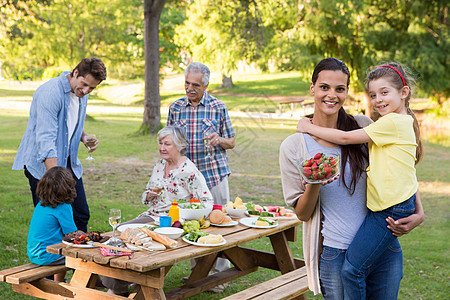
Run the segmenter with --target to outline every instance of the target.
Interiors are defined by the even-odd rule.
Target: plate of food
[[[340,159],[338,154],[331,154],[317,153],[312,157],[303,159],[299,162],[298,166],[302,176],[304,180],[308,183],[321,183],[326,182],[337,177],[340,173]]]
[[[66,245],[78,248],[95,248],[99,246],[97,246],[91,245],[95,242],[89,242],[82,244],[76,244],[72,242],[68,242],[64,240],[62,240],[62,243]]]
[[[117,229],[118,231],[122,232],[129,228],[148,228],[150,229],[157,226],[143,223],[132,223],[130,224],[123,224],[118,226]]]
[[[217,235],[209,234],[200,230],[195,230],[197,231],[192,231],[182,237],[182,240],[188,243],[196,246],[200,246],[211,247],[223,245],[227,242],[226,241],[220,234]]]
[[[84,248],[92,248],[97,247],[92,245],[94,242],[98,242],[102,243],[108,240],[110,238],[108,237],[101,236],[100,232],[96,231],[85,233],[81,231],[75,231],[77,232],[70,233],[63,237],[62,243],[73,247]]]
[[[230,222],[226,223],[219,224],[211,223],[212,226],[223,227],[229,227],[234,226],[238,224],[238,221],[232,220]]]
[[[256,228],[264,229],[273,228],[278,226],[278,222],[279,221],[268,218],[258,217],[250,217],[246,218],[242,218],[239,222],[244,225],[249,227]]]

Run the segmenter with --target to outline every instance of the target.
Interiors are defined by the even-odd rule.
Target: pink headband
[[[390,65],[382,65],[380,66],[379,67],[379,68],[384,67],[390,68],[396,71],[401,78],[404,86],[406,86],[406,84],[404,78],[398,69]]]

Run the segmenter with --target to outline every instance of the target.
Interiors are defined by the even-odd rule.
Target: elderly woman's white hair
[[[188,72],[197,73],[202,73],[203,75],[202,79],[202,83],[204,86],[208,85],[210,77],[210,72],[209,68],[205,65],[199,62],[192,62],[187,68],[185,71],[185,77],[186,77]]]
[[[183,155],[186,153],[189,142],[188,138],[187,138],[185,130],[183,128],[175,126],[166,126],[159,131],[157,135],[158,139],[158,141],[160,141],[165,137],[169,135],[171,136],[176,147],[179,152]]]

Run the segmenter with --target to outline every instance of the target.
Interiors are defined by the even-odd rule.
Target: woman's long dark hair
[[[363,173],[365,173],[365,169],[368,164],[368,148],[367,144],[357,144],[353,145],[341,145],[341,174],[345,174],[346,163],[349,161],[351,172],[351,181],[349,185],[345,180],[345,176],[340,177],[344,185],[351,195],[355,192],[356,184]],[[349,86],[350,80],[350,73],[345,63],[338,59],[334,58],[326,58],[319,62],[315,68],[312,77],[312,83],[315,84],[320,72],[325,70],[336,71],[341,71],[348,76],[347,87]],[[346,113],[343,107],[341,107],[338,113],[337,128],[345,131],[349,131],[361,128],[353,116]]]

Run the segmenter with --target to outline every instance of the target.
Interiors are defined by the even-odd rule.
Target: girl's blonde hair
[[[366,79],[366,87],[368,90],[368,86],[371,81],[386,77],[389,77],[390,81],[395,88],[400,91],[404,86],[409,86],[409,93],[405,100],[405,106],[408,114],[411,115],[414,121],[413,126],[416,138],[417,147],[416,152],[416,164],[420,161],[423,155],[423,147],[420,136],[420,129],[418,121],[414,113],[409,106],[409,101],[411,97],[415,83],[414,79],[405,68],[400,65],[401,64],[391,62],[391,63],[379,65],[373,70],[369,73]]]

